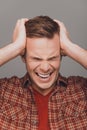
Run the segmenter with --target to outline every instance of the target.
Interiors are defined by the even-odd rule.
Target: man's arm
[[[8,45],[0,49],[0,66],[12,59],[21,54],[22,54],[25,49],[26,41],[26,36],[25,25],[24,25],[27,19],[21,19],[17,21],[14,31],[13,36],[13,43],[11,43]]]
[[[68,56],[73,59],[80,64],[85,68],[87,69],[87,50],[84,49],[72,42],[69,38],[68,32],[67,31],[63,23],[59,21],[55,20],[60,26],[60,38],[61,48],[63,55],[64,55]]]

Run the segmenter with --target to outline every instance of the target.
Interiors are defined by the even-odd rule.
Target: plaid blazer
[[[57,79],[56,85],[51,95],[50,96],[48,104],[48,123],[49,121],[50,130],[87,130],[87,78],[76,76],[66,78],[61,76],[59,76],[58,81]],[[27,74],[22,78],[15,77],[0,79],[0,130],[38,130],[39,120],[38,116],[38,112],[36,104],[35,99],[28,74]]]

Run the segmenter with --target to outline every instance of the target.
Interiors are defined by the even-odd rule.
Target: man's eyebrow
[[[31,56],[28,58],[35,60],[45,60],[40,57],[36,56]],[[46,60],[50,61],[48,60],[54,60],[60,57],[58,56],[60,55],[55,55],[57,56],[53,56],[46,59]]]
[[[54,56],[50,57],[49,56],[48,60],[53,60],[59,58],[59,55]]]
[[[28,58],[32,59],[37,60],[42,60],[42,58],[35,56],[31,56]]]

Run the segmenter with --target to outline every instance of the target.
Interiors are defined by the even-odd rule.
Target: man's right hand
[[[18,56],[19,55],[23,55],[25,50],[26,42],[26,35],[25,26],[25,22],[29,19],[21,19],[17,21],[14,31],[13,36],[13,42],[2,48],[0,48],[0,66],[12,59]]]
[[[25,26],[25,22],[29,19],[24,18],[26,19],[19,19],[16,24],[13,34],[13,42],[14,44],[18,44],[20,47],[20,54],[23,55],[25,51],[26,41],[26,35]]]

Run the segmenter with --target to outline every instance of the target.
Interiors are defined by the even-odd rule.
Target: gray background
[[[0,0],[0,47],[2,47],[6,45],[12,41],[12,36],[13,30],[15,26],[17,19],[22,18],[31,18],[38,15],[47,15],[54,19],[58,19],[64,22],[70,34],[70,36],[73,42],[81,46],[82,47],[87,49],[87,0],[13,0]],[[0,78],[3,77],[9,77],[13,75],[16,75],[20,77],[24,75],[26,73],[26,69],[24,63],[23,64],[20,57],[17,57],[4,65],[1,67],[0,68]],[[78,75],[87,77],[87,70],[85,69],[80,65],[71,59],[67,57],[63,58],[60,71],[64,76],[74,75]]]

